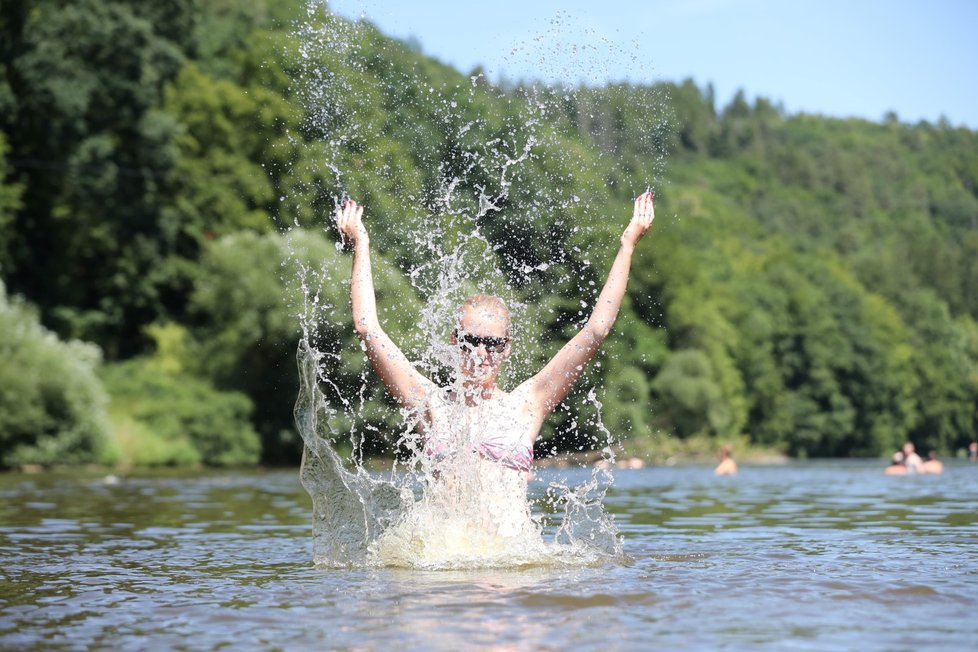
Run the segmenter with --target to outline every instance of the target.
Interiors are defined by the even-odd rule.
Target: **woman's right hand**
[[[341,240],[344,244],[349,243],[355,248],[361,242],[366,242],[368,238],[366,230],[362,222],[363,207],[353,200],[344,200],[337,208],[335,216],[336,224],[341,236]]]

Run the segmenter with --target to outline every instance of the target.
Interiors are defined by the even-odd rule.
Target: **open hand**
[[[643,194],[636,198],[634,205],[633,216],[629,224],[626,228],[621,238],[621,245],[634,247],[649,229],[654,219],[654,214],[653,195],[651,191]]]
[[[355,201],[351,200],[345,200],[337,207],[335,217],[336,224],[341,236],[341,239],[344,244],[348,243],[355,247],[361,240],[366,241],[367,237],[367,232],[362,222],[362,216],[364,208]]]

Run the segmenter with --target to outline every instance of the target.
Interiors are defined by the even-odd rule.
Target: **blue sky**
[[[903,122],[936,121],[943,115],[953,125],[978,129],[978,1],[974,0],[779,0],[690,0],[606,1],[498,0],[470,2],[459,0],[329,0],[330,9],[346,17],[365,15],[385,33],[402,39],[415,38],[424,53],[467,72],[480,63],[494,82],[498,77],[601,83],[608,80],[652,81],[693,79],[701,86],[712,82],[719,105],[726,104],[737,90],[781,104],[790,113],[802,112],[877,120],[893,110]]]

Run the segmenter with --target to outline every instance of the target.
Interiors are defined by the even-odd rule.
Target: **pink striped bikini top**
[[[508,468],[520,471],[530,471],[533,460],[533,448],[521,443],[513,444],[498,436],[491,436],[482,440],[479,445],[478,452],[482,457],[496,462]]]
[[[440,460],[450,457],[457,449],[459,443],[467,440],[472,442],[472,450],[485,459],[496,462],[505,467],[519,471],[530,471],[533,460],[533,448],[526,443],[525,426],[519,422],[519,401],[511,394],[488,400],[480,406],[469,408],[460,405],[449,397],[447,393],[438,392],[429,406],[430,423],[427,428],[425,451],[430,457]]]

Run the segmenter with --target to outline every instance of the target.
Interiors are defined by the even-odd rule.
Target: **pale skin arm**
[[[363,207],[348,199],[337,208],[335,220],[343,240],[351,244],[354,252],[351,285],[352,314],[356,333],[364,344],[367,356],[385,386],[403,408],[415,409],[423,403],[435,385],[418,372],[382,328],[378,318],[369,249],[369,237],[362,221]]]
[[[619,249],[591,315],[584,327],[534,376],[527,381],[531,389],[530,398],[540,419],[551,412],[567,395],[587,364],[593,357],[610,332],[619,311],[625,293],[634,248],[650,227],[654,218],[652,193],[646,193],[635,199],[633,217],[621,237]]]

